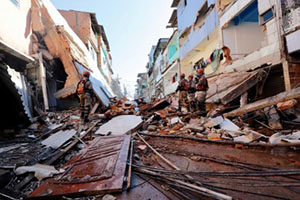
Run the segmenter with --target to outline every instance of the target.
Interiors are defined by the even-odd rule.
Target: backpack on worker
[[[85,87],[86,81],[84,80],[82,80],[78,83],[77,88],[77,94],[85,94]]]

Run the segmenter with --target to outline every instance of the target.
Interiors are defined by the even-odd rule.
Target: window
[[[179,5],[178,7],[178,11],[182,14],[184,10],[187,5],[187,0],[183,0]]]
[[[14,5],[15,3],[15,6],[20,7],[20,0],[10,0]]]
[[[272,8],[270,9],[260,16],[260,24],[264,24],[270,20],[274,17],[273,9]]]

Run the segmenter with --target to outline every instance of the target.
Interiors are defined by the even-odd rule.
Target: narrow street
[[[84,200],[118,200],[139,199],[143,200],[240,199],[300,199],[300,75],[300,3],[296,0],[174,0],[143,2],[132,2],[93,0],[89,2],[50,0],[4,0],[0,10],[0,17],[8,21],[0,25],[0,86],[1,90],[0,135],[0,200],[41,199]]]

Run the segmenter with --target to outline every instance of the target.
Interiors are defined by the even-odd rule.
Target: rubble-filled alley
[[[51,0],[4,0],[0,10],[0,17],[11,22],[0,26],[0,86],[2,90],[0,120],[0,199],[61,199],[72,200],[97,199],[101,200],[136,199],[300,199],[300,75],[299,64],[300,42],[300,4],[295,0],[170,0],[172,11],[167,28],[173,28],[171,38],[160,38],[147,56],[146,72],[138,73],[134,99],[128,92],[125,83],[122,91],[119,77],[113,76],[114,72],[110,45],[104,25],[99,25],[96,13],[76,10],[56,9]]]

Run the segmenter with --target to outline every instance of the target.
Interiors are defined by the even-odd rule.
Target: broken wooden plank
[[[223,115],[226,117],[231,117],[240,116],[247,113],[264,108],[270,106],[277,104],[278,102],[285,101],[296,98],[299,98],[300,96],[300,88],[295,88],[291,90],[283,92],[271,97],[260,100],[250,104],[248,104],[242,107],[232,111]]]
[[[206,195],[213,196],[215,200],[216,199],[230,200],[233,198],[229,196],[212,190],[208,189],[204,187],[198,186],[194,184],[189,183],[179,180],[169,177],[163,176],[162,180],[163,179],[164,179],[168,181],[173,181],[171,182],[177,183],[180,185],[186,186],[189,188],[194,189],[203,193],[203,195],[208,194]],[[145,169],[139,169],[140,172],[148,174],[153,176],[154,177],[161,177],[162,175],[158,173]]]
[[[52,135],[43,141],[42,140],[42,144],[48,147],[51,147],[55,149],[59,148],[62,145],[67,141],[73,137],[76,133],[76,131],[74,130],[69,130],[65,131],[60,131]]]
[[[49,160],[48,160],[42,164],[46,164],[50,165],[53,164],[56,160],[62,156],[77,144],[79,141],[80,140],[76,139],[62,151],[54,156]],[[15,189],[18,190],[19,190],[29,183],[34,177],[34,175],[35,174],[31,173],[29,175],[25,177],[22,181],[15,186]],[[84,134],[80,136],[80,139],[82,139],[89,134],[90,134],[93,129],[100,121],[101,120],[97,121],[84,133]]]
[[[128,133],[132,133],[135,129],[141,125],[143,121],[141,117],[142,116],[128,115],[121,115],[114,118],[103,125],[97,130],[95,134],[106,135],[110,134],[113,135],[122,135]]]
[[[52,198],[58,198],[62,196],[81,194],[90,195],[101,194],[111,192],[121,192],[125,173],[129,149],[130,135],[123,135],[121,136],[97,137],[91,142],[89,146],[81,151],[79,155],[74,156],[71,160],[67,162],[63,167],[67,169],[63,174],[47,180],[31,194],[29,198],[39,199]]]
[[[260,71],[258,72],[253,74],[245,80],[244,80],[239,84],[237,86],[233,87],[226,91],[226,94],[221,98],[220,99],[222,103],[223,104],[225,105],[229,103],[235,99],[239,96],[240,96],[253,86],[257,84],[260,79],[260,77],[264,77],[265,75],[264,71]]]
[[[90,113],[90,114],[94,114],[97,109],[99,105],[99,103],[97,102],[92,109]]]
[[[42,53],[39,53],[39,63],[40,81],[42,86],[42,90],[44,105],[44,109],[45,111],[49,110],[49,106],[48,99],[46,83],[46,70],[44,64],[43,66],[43,62]]]
[[[127,181],[127,189],[129,189],[131,185],[132,168],[132,164],[133,152],[133,139],[131,139],[131,143],[130,152],[129,157],[130,155],[129,160],[128,172]]]
[[[163,156],[157,151],[148,143],[137,133],[138,137],[152,150],[155,154],[165,162],[172,168],[177,170],[181,170],[181,169],[172,163],[167,159]],[[188,175],[183,175],[186,176],[188,178],[193,179],[192,177]]]

